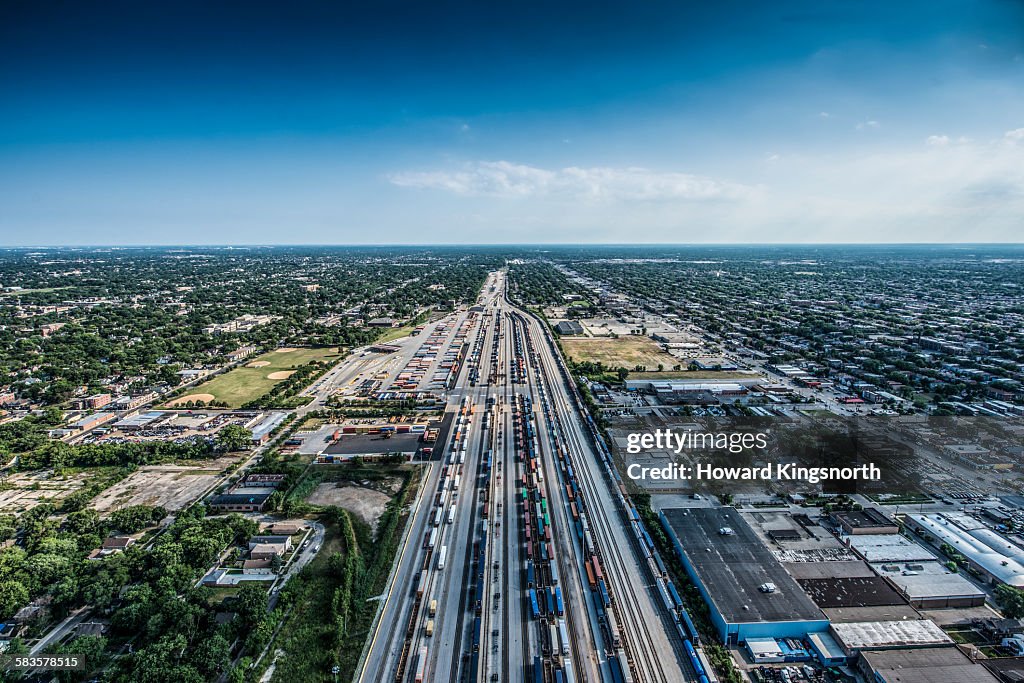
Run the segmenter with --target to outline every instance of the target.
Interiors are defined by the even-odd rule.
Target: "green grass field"
[[[387,343],[409,335],[416,327],[410,325],[397,328],[394,328],[388,331],[374,342],[376,343]]]
[[[249,360],[243,365],[190,389],[183,395],[175,399],[171,403],[183,404],[189,400],[198,400],[197,396],[208,401],[211,395],[214,400],[226,402],[230,407],[239,407],[266,394],[273,386],[285,379],[282,375],[271,379],[272,374],[287,372],[314,360],[335,362],[341,358],[339,351],[335,346],[330,348],[297,348],[293,350],[275,350]],[[261,367],[252,367],[253,364],[268,363]]]

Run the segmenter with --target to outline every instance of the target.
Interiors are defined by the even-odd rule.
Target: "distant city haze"
[[[0,245],[336,244],[851,243],[1019,242],[1024,199],[1024,4],[1003,1],[704,3],[670,1],[591,3],[570,0],[557,3],[245,3],[244,10],[187,2],[168,5],[81,2],[60,7],[7,2],[0,14]]]

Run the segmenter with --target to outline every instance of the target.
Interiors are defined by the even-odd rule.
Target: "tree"
[[[236,597],[235,607],[239,617],[240,625],[247,629],[251,629],[263,619],[266,615],[268,604],[268,596],[261,582],[244,582]]]
[[[218,432],[216,436],[216,443],[218,450],[225,451],[238,451],[248,449],[252,439],[252,432],[240,425],[233,424],[225,427]]]
[[[0,618],[7,618],[11,617],[19,610],[23,607],[28,604],[30,598],[28,589],[21,583],[15,580],[0,581]]]
[[[89,671],[98,671],[104,668],[107,658],[105,651],[107,644],[107,639],[101,636],[86,635],[77,637],[72,641],[61,646],[57,651],[57,655],[77,655],[83,658]],[[60,671],[57,678],[63,683],[71,683],[82,680],[82,671]]]
[[[119,509],[113,512],[110,517],[110,522],[114,528],[126,533],[135,533],[153,524],[156,508],[145,505],[135,505]],[[161,511],[166,512],[163,508],[159,508]],[[160,517],[165,516],[161,513]]]
[[[995,597],[1003,612],[1006,617],[1018,619],[1024,617],[1024,591],[1005,584],[1001,584],[995,588]]]

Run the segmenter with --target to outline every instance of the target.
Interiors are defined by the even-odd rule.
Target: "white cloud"
[[[1005,132],[1004,138],[1008,143],[1015,144],[1024,141],[1024,128],[1019,128]]]
[[[827,119],[831,117],[831,113],[824,111],[819,112],[819,117],[823,119]]]
[[[751,187],[698,175],[675,172],[660,172],[638,167],[569,167],[551,170],[505,161],[487,161],[466,164],[458,170],[414,171],[396,173],[389,176],[390,182],[401,187],[443,190],[461,195],[518,198],[548,197],[552,198],[635,201],[740,199],[751,195],[755,190]]]
[[[947,146],[950,142],[949,136],[945,135],[930,135],[926,140],[926,144],[930,146]]]
[[[881,124],[876,120],[869,120],[857,123],[855,127],[857,130],[874,129],[879,128]]]

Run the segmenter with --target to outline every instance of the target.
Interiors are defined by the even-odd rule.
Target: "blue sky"
[[[1024,190],[1024,3],[1011,1],[688,3],[672,2],[359,3],[164,3],[3,3],[0,20],[0,244],[339,243],[1020,241]]]

